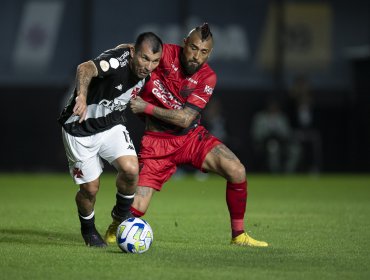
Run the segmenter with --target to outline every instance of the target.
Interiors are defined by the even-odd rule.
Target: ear
[[[131,58],[133,58],[135,54],[135,50],[134,46],[130,46],[130,54]]]
[[[208,55],[208,59],[210,57],[213,50],[213,48],[209,51]]]

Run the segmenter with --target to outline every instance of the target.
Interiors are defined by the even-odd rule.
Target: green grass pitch
[[[263,249],[231,246],[228,214],[225,199],[225,183],[223,179],[211,176],[206,181],[198,181],[192,176],[172,180],[165,185],[161,193],[156,193],[145,219],[150,223],[154,232],[154,242],[149,251],[140,255],[123,254],[115,244],[103,250],[85,247],[79,232],[79,226],[74,198],[77,188],[67,174],[15,174],[0,174],[0,279],[178,279],[370,279],[370,175],[323,175],[319,177],[301,176],[280,176],[249,174],[247,217],[247,229],[251,236],[269,242],[271,247]],[[95,210],[97,227],[103,235],[111,220],[110,213],[115,198],[114,174],[103,173]]]

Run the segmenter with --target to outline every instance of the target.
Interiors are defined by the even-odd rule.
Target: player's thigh
[[[243,180],[245,176],[245,169],[236,155],[225,145],[222,143],[210,150],[206,156],[204,161],[202,165],[202,169],[211,172],[216,173],[220,175],[228,180],[236,181]]]
[[[121,125],[116,125],[107,131],[103,132],[102,144],[99,151],[99,155],[104,159],[117,168],[125,168],[124,161],[125,163],[125,159],[128,159],[127,163],[128,165],[135,164],[137,165],[137,155],[133,143],[127,130],[125,126]]]
[[[75,183],[80,185],[86,183],[92,182],[98,178],[102,172],[103,164],[98,154],[98,151],[100,146],[98,136],[95,135],[86,137],[75,137],[70,135],[63,130],[62,132],[64,145],[68,161],[70,173]]]

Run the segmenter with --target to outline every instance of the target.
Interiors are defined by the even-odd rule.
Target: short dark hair
[[[137,38],[134,46],[136,51],[139,51],[144,41],[149,43],[151,47],[152,52],[155,53],[156,53],[162,50],[163,46],[163,43],[159,36],[152,32],[145,32],[140,34],[139,34]]]

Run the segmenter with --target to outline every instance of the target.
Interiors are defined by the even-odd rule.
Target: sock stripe
[[[145,213],[146,212],[142,212],[132,206],[131,206],[130,210],[133,216],[138,217],[142,217]]]
[[[94,213],[94,209],[91,214],[85,217],[80,214],[79,215],[82,219],[87,220],[89,220],[94,217],[95,211]]]
[[[131,195],[125,195],[118,192],[117,191],[117,195],[123,198],[128,199],[133,199],[135,195],[135,193]]]

